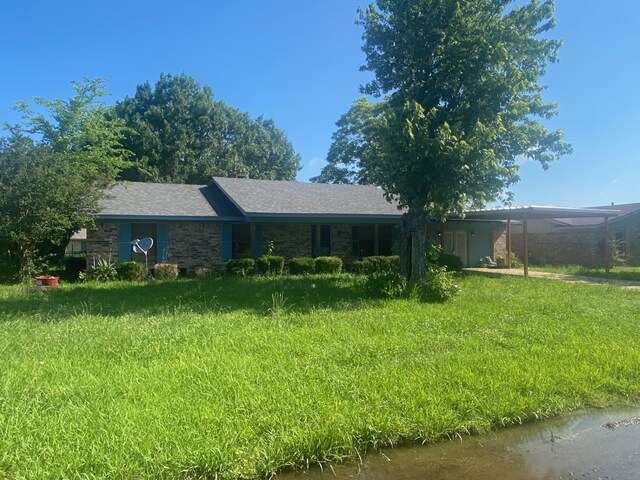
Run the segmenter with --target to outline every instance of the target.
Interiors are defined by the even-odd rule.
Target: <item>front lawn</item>
[[[0,478],[262,478],[283,467],[339,459],[391,443],[427,441],[458,433],[478,432],[588,406],[636,403],[640,400],[640,293],[614,287],[585,285],[535,279],[470,277],[461,279],[461,294],[448,304],[422,304],[408,300],[383,301],[362,299],[360,278],[348,276],[310,278],[185,280],[140,284],[69,285],[44,293],[20,287],[0,287]]]

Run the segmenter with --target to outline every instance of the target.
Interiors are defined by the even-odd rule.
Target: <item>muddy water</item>
[[[592,479],[640,480],[640,417],[640,409],[612,409],[577,413],[538,423],[501,430],[484,436],[469,437],[422,447],[389,449],[365,457],[361,464],[352,464],[325,466],[323,472],[319,469],[278,475],[277,480],[314,480],[345,479],[368,480],[447,480],[457,479],[490,480]],[[614,428],[604,426],[617,422]]]

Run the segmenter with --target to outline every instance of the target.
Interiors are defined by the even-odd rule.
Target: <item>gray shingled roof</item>
[[[117,184],[107,192],[107,196],[103,201],[99,216],[103,217],[118,216],[145,217],[182,217],[205,218],[228,216],[241,216],[240,212],[223,196],[213,187],[202,185],[169,184],[125,182]]]
[[[214,177],[214,181],[247,215],[344,215],[399,216],[403,213],[397,209],[396,205],[385,200],[381,189],[371,186],[322,184],[282,181],[258,180],[242,178],[228,178]]]

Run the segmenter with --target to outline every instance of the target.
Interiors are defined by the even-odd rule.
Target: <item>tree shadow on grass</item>
[[[264,315],[279,308],[290,313],[307,313],[318,309],[345,310],[361,308],[365,303],[372,305],[374,301],[365,297],[361,278],[346,276],[320,276],[263,278],[265,277],[244,278],[224,277],[208,279],[183,279],[176,281],[153,281],[145,283],[119,282],[99,284],[83,284],[63,286],[46,291],[36,291],[27,287],[15,296],[10,296],[0,304],[0,321],[26,316],[47,321],[64,321],[80,315],[94,315],[110,317],[132,314],[149,316],[182,313],[206,314],[239,311],[260,315]]]

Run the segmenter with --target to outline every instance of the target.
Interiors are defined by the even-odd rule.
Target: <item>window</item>
[[[157,263],[157,225],[154,223],[133,223],[131,226],[131,240],[140,239],[147,237],[153,238],[153,246],[147,253],[147,258],[150,265]],[[136,253],[131,250],[131,260],[136,262],[145,263],[145,255],[142,253]]]
[[[393,225],[379,225],[378,238],[378,255],[389,256],[393,254]]]
[[[352,250],[354,258],[362,258],[375,255],[388,256],[393,254],[393,225],[380,224],[382,225],[361,225],[352,227]]]
[[[318,225],[311,225],[311,237],[312,255],[313,257],[322,256],[331,256],[331,225],[320,225],[318,230]]]
[[[330,229],[330,225],[320,225],[320,256],[327,256],[331,255],[331,248]]]
[[[232,259],[243,258],[252,258],[251,245],[251,233],[250,224],[234,224],[232,227],[231,239],[232,243]]]

